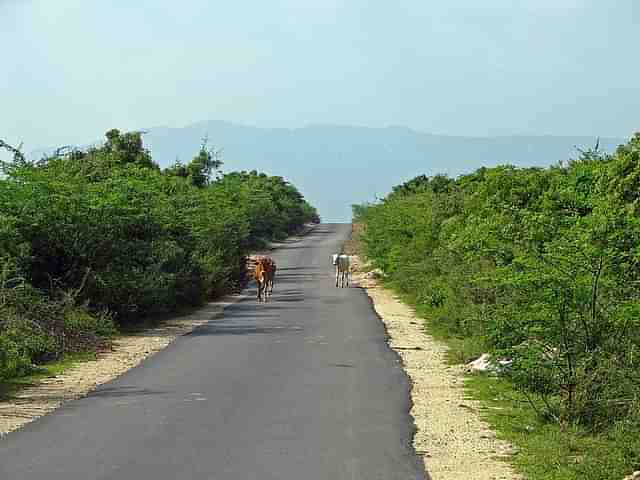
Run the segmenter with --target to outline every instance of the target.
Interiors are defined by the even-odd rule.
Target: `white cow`
[[[334,254],[332,257],[334,265],[336,269],[336,287],[340,286],[341,287],[349,286],[350,275],[351,269],[351,257],[347,255],[343,254]]]

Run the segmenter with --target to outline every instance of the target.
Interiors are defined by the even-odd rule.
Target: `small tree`
[[[198,153],[186,167],[188,177],[193,185],[197,187],[203,187],[209,184],[214,173],[218,173],[223,163],[220,159],[222,151],[212,148],[208,148],[208,137],[204,137],[200,149]]]
[[[13,158],[13,162],[5,162],[0,159],[0,173],[7,174],[12,167],[21,166],[26,165],[28,162],[21,150],[22,145],[15,147],[0,139],[0,149],[6,150],[12,154]]]
[[[158,169],[158,167],[153,161],[151,155],[148,150],[144,148],[142,137],[143,132],[130,132],[122,133],[116,129],[112,129],[106,133],[107,141],[103,148],[104,152],[112,154],[116,163],[127,164],[133,163],[143,167]]]

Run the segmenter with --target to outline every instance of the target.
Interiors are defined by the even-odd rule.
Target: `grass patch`
[[[8,400],[19,391],[23,389],[34,385],[46,378],[59,375],[63,373],[70,368],[87,361],[95,360],[96,356],[96,352],[83,352],[81,353],[73,353],[65,354],[63,358],[59,360],[38,366],[37,371],[26,375],[10,379],[0,382],[0,400]]]
[[[629,469],[638,458],[638,434],[625,428],[625,425],[616,425],[610,431],[599,434],[592,434],[577,427],[562,429],[558,425],[542,421],[529,406],[524,396],[515,391],[511,383],[503,379],[482,375],[466,378],[465,386],[468,395],[484,404],[481,415],[497,433],[499,438],[505,439],[517,447],[518,451],[512,461],[517,470],[530,480],[621,480],[630,473]]]

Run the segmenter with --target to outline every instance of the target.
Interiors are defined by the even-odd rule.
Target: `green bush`
[[[83,308],[74,307],[65,309],[63,313],[64,331],[65,343],[66,341],[65,351],[82,351],[95,345],[103,339],[109,338],[113,336],[117,333],[117,329],[112,317],[107,313],[93,314]]]
[[[29,355],[21,345],[12,339],[10,334],[4,332],[0,337],[0,381],[28,373],[32,364]]]
[[[609,156],[596,151],[583,152],[579,159],[546,169],[510,167],[483,168],[454,180],[441,176],[430,178],[422,176],[395,188],[382,202],[354,207],[354,220],[363,224],[362,243],[366,256],[387,274],[389,283],[407,296],[434,327],[459,345],[458,360],[465,361],[484,350],[513,361],[506,373],[515,386],[526,394],[541,416],[565,426],[576,425],[595,431],[606,431],[617,422],[626,422],[639,407],[640,378],[640,202],[640,134]]]

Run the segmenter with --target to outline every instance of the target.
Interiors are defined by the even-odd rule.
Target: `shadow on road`
[[[205,336],[228,335],[256,335],[292,333],[300,333],[304,328],[300,326],[288,326],[284,325],[280,326],[258,326],[254,324],[230,324],[228,325],[211,325],[203,326],[193,331],[189,335],[194,337]]]
[[[132,386],[122,386],[120,387],[113,387],[99,388],[86,396],[89,398],[113,398],[122,397],[145,396],[165,394],[169,392],[158,390],[154,390],[143,388],[139,388]]]

